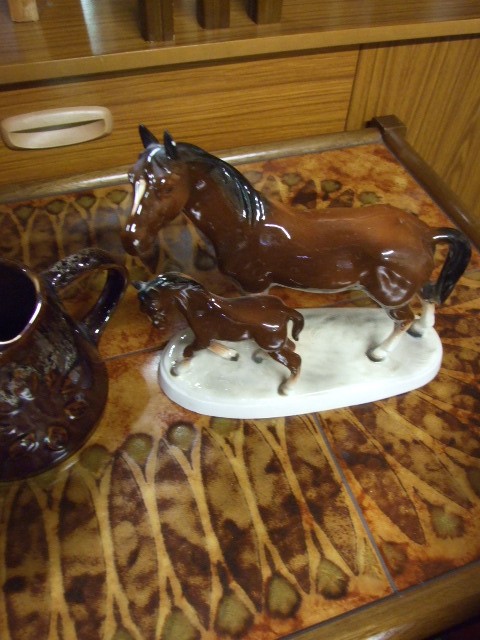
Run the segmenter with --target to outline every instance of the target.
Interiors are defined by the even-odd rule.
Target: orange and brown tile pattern
[[[157,383],[158,350],[164,339],[139,311],[134,290],[130,288],[103,336],[100,347],[108,368],[110,383],[109,399],[100,424],[84,448],[62,466],[29,480],[0,485],[0,639],[7,640],[212,640],[217,639],[272,640],[340,615],[480,558],[480,430],[479,349],[480,274],[476,254],[469,270],[436,321],[444,347],[443,366],[437,378],[421,390],[375,403],[317,414],[280,419],[251,421],[209,418],[182,409],[165,398]],[[434,226],[447,223],[442,213],[382,145],[368,145],[241,166],[260,191],[296,204],[299,216],[307,216],[313,208],[388,202],[412,211]],[[149,277],[140,265],[123,254],[118,236],[131,200],[128,184],[0,207],[0,254],[21,260],[38,270],[85,246],[100,245],[125,260],[133,278]],[[228,287],[217,274],[210,252],[193,230],[179,219],[161,234],[159,269],[180,268],[225,291]],[[367,304],[362,296],[326,297],[278,291],[287,302],[303,307],[331,303]],[[80,311],[91,293],[80,286],[65,300],[73,314]]]

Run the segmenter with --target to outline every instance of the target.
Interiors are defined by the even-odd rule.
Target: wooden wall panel
[[[111,108],[114,120],[113,133],[108,137],[74,146],[38,151],[14,151],[0,144],[0,184],[19,183],[35,180],[44,180],[131,164],[135,161],[140,148],[137,125],[143,122],[160,136],[166,127],[175,138],[192,142],[212,151],[259,143],[273,142],[344,130],[358,54],[357,49],[259,60],[127,75],[19,89],[0,92],[0,119],[17,114],[51,108],[81,105],[97,105]]]
[[[428,164],[438,173],[465,204],[476,221],[480,221],[480,37],[373,47],[365,47],[360,51],[358,68],[346,127],[352,130],[362,127],[372,116],[395,114],[407,125],[407,139]]]

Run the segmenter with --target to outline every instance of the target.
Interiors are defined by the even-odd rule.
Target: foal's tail
[[[300,332],[304,329],[304,316],[299,312],[294,309],[291,310],[290,319],[293,325],[292,328],[292,335],[295,340],[298,340]]]
[[[424,299],[441,305],[449,296],[460,278],[464,272],[471,258],[471,246],[466,236],[459,230],[452,228],[439,228],[434,230],[432,238],[434,245],[442,243],[447,243],[449,247],[447,256],[436,283],[427,283],[422,290],[422,295]]]

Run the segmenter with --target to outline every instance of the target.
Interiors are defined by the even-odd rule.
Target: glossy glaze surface
[[[45,471],[70,455],[82,445],[97,423],[107,399],[108,381],[106,369],[95,348],[101,333],[120,299],[126,285],[126,276],[123,266],[115,264],[108,254],[92,247],[56,263],[48,270],[38,275],[20,263],[4,259],[0,259],[0,297],[1,301],[0,326],[0,481],[14,480]],[[75,323],[62,308],[57,295],[60,290],[86,273],[91,274],[100,269],[108,270],[108,278],[96,303],[79,324]]]
[[[182,315],[193,332],[193,338],[185,344],[182,355],[182,360],[174,364],[172,370],[175,375],[181,375],[181,372],[197,352],[209,348],[216,351],[222,357],[232,360],[238,360],[238,353],[233,350],[222,348],[218,341],[228,341],[237,342],[250,339],[257,345],[258,349],[253,355],[253,359],[259,362],[268,355],[289,370],[289,377],[282,381],[278,389],[279,393],[285,394],[289,392],[300,374],[301,366],[301,358],[295,351],[295,343],[288,337],[291,328],[293,340],[297,340],[304,326],[304,319],[301,313],[285,305],[282,300],[272,295],[244,296],[233,298],[227,298],[213,294],[192,278],[183,274],[172,272],[158,276],[148,283],[135,283],[142,309],[150,318],[154,326],[166,333],[175,326],[173,315],[175,311]]]
[[[373,604],[368,617],[376,621],[376,603],[399,602],[399,625],[422,614],[422,607],[402,611],[409,587],[421,586],[480,559],[479,346],[480,275],[478,253],[436,320],[444,349],[443,367],[436,379],[423,389],[399,397],[355,408],[293,418],[255,421],[210,419],[176,407],[158,390],[157,371],[162,336],[139,309],[136,292],[131,286],[99,343],[110,377],[109,399],[103,418],[89,442],[69,462],[48,473],[0,488],[0,637],[11,640],[49,637],[55,640],[102,640],[106,638],[142,640],[215,639],[272,640],[337,617],[346,624],[363,604]],[[278,159],[241,167],[257,189],[280,201],[294,201],[298,217],[309,216],[310,209],[378,201],[416,212],[430,227],[449,224],[440,211],[381,144]],[[128,184],[104,189],[0,207],[4,251],[49,264],[67,247],[93,241],[122,255],[118,236],[132,203]],[[194,228],[179,218],[160,235],[158,262],[191,273],[225,296],[230,291]],[[291,306],[318,307],[319,295],[281,290],[275,292]],[[321,297],[326,304],[369,305],[361,292]],[[134,278],[146,280],[149,274],[136,260],[123,256]],[[89,294],[80,287],[67,301],[73,315]],[[321,626],[306,637],[332,638]]]
[[[362,208],[336,207],[299,218],[293,208],[260,194],[247,179],[229,164],[188,143],[176,144],[167,132],[161,145],[150,131],[141,125],[140,132],[145,151],[141,153],[129,176],[134,188],[134,202],[122,236],[124,248],[150,266],[156,250],[158,231],[182,212],[211,242],[220,271],[233,279],[244,292],[261,293],[274,284],[295,288],[331,292],[361,290],[387,311],[400,331],[406,331],[415,319],[410,304],[416,295],[426,302],[443,303],[470,261],[469,241],[460,232],[446,227],[430,228],[412,213],[383,204],[372,204]],[[438,243],[448,243],[450,249],[437,282],[430,282],[434,267],[434,253]]]

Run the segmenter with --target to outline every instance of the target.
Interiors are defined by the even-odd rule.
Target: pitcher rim
[[[35,300],[33,312],[21,331],[15,336],[8,340],[0,340],[0,352],[4,351],[5,349],[18,343],[27,335],[31,332],[39,317],[44,306],[44,287],[41,278],[28,266],[13,259],[0,257],[0,265],[4,265],[21,273],[27,277],[33,284],[35,291]]]

